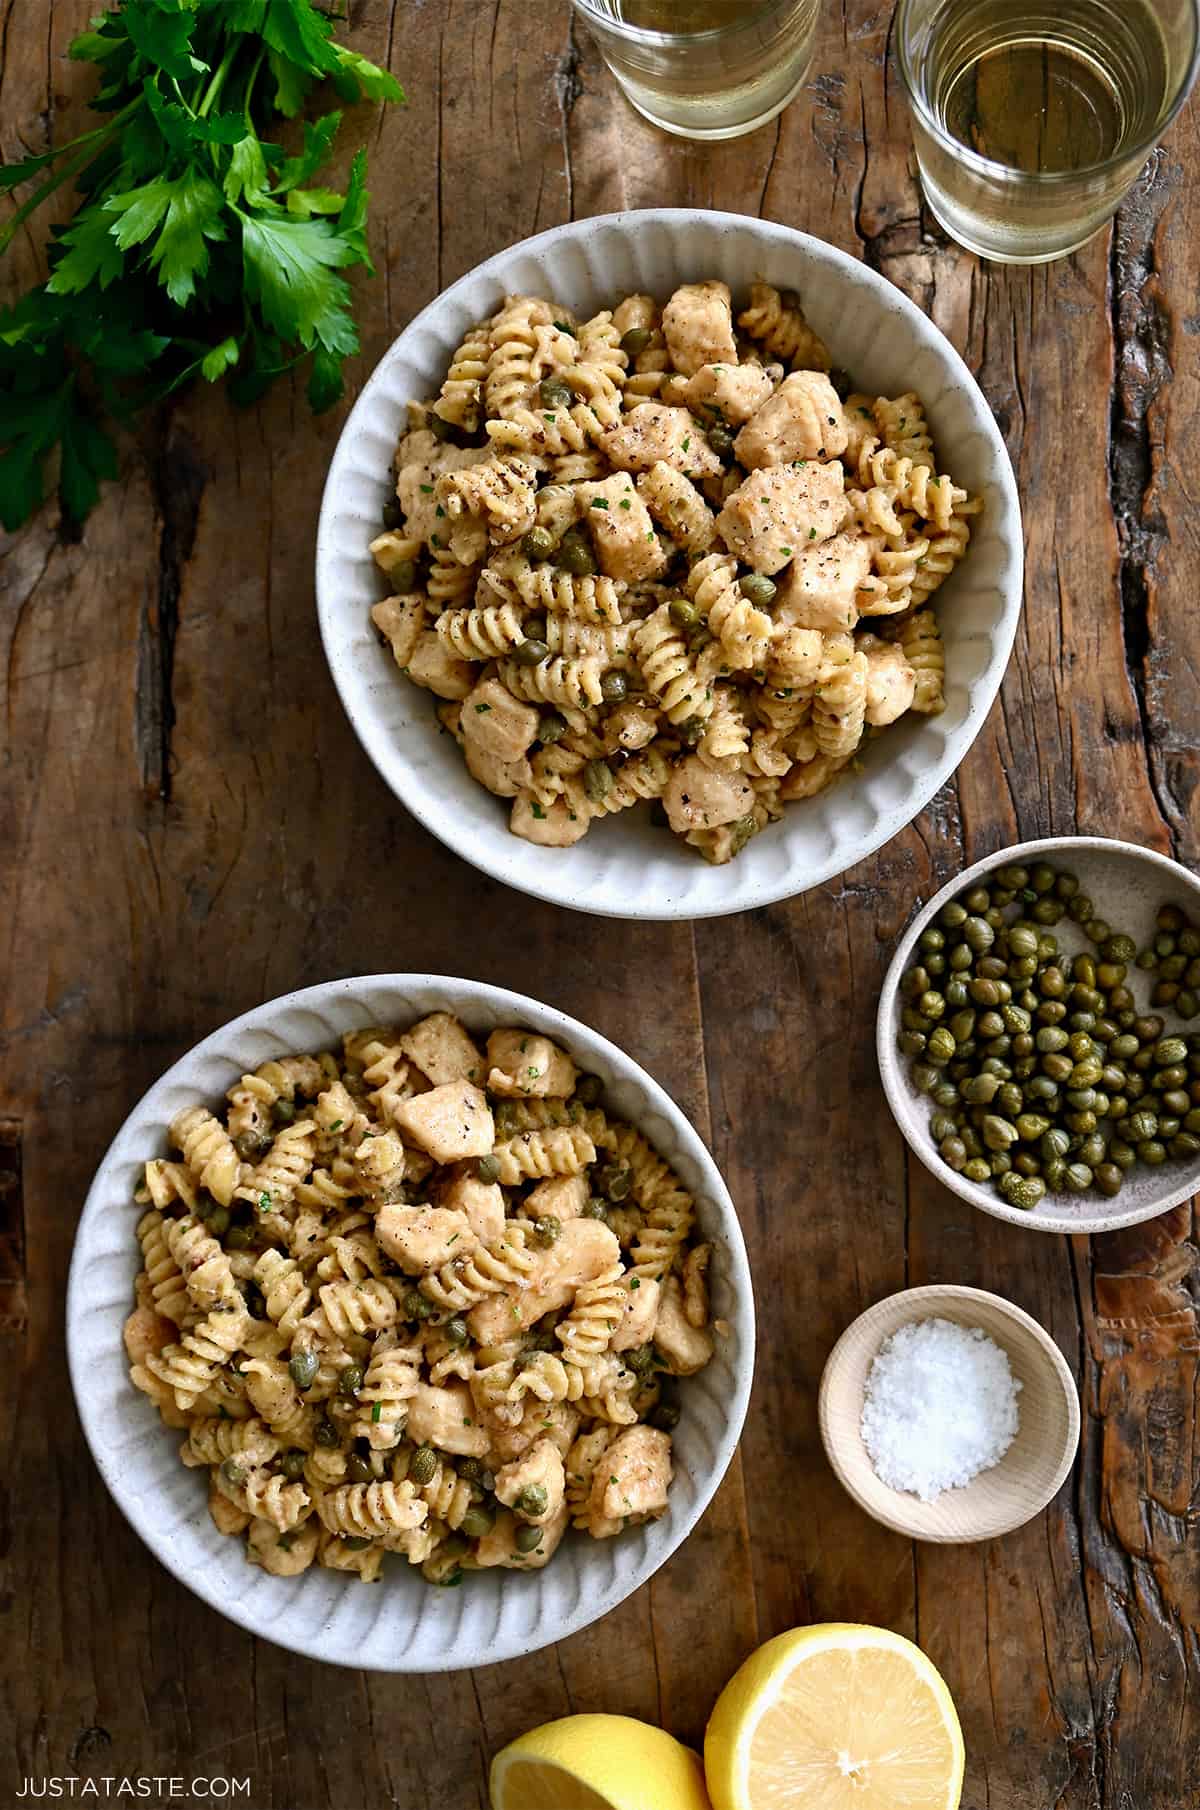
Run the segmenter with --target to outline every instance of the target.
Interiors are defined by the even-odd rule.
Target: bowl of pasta
[[[131,1113],[101,1164],[78,1225],[66,1323],[71,1376],[86,1439],[115,1502],[166,1568],[221,1613],[257,1634],[322,1661],[393,1672],[455,1670],[529,1653],[598,1619],[647,1580],[689,1534],[715,1492],[740,1436],[753,1371],[754,1311],[745,1250],[732,1203],[710,1154],[679,1108],[636,1062],[593,1030],[530,998],[477,983],[427,975],[390,975],[325,983],[267,1003],[212,1034],[170,1069]]]
[[[487,874],[550,902],[617,917],[691,918],[737,911],[800,893],[843,872],[909,823],[957,767],[991,708],[1011,651],[1022,595],[1022,531],[1013,471],[989,407],[964,363],[933,323],[884,278],[832,247],[777,223],[701,210],[646,210],[577,221],[510,248],[463,277],[412,321],[381,360],[348,419],[331,463],[319,521],[316,576],[319,622],[332,674],[356,734],[393,792],[428,829]]]

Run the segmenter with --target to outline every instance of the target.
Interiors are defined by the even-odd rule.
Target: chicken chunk
[[[613,464],[627,471],[646,472],[660,461],[687,475],[716,476],[722,469],[721,461],[709,446],[703,427],[686,408],[647,402],[637,405],[624,416],[619,424],[605,432],[600,445]]]
[[[468,1327],[479,1344],[495,1344],[530,1326],[546,1313],[559,1310],[573,1301],[577,1289],[620,1260],[620,1246],[614,1234],[597,1219],[578,1217],[565,1222],[555,1243],[539,1255],[524,1287],[514,1295],[493,1295],[478,1304],[468,1315]]]
[[[127,1356],[131,1365],[142,1365],[148,1356],[159,1354],[166,1346],[174,1342],[179,1334],[179,1328],[170,1320],[156,1313],[151,1307],[143,1305],[135,1308],[125,1321],[123,1329],[123,1340]]]
[[[538,731],[538,711],[513,697],[495,677],[481,679],[463,701],[460,729],[467,765],[474,777],[497,796],[513,797],[530,786],[533,779],[526,754]]]
[[[496,1567],[519,1569],[539,1569],[549,1561],[566,1531],[569,1519],[566,1507],[561,1505],[557,1514],[542,1527],[542,1540],[530,1553],[524,1553],[516,1546],[516,1534],[521,1524],[508,1509],[500,1512],[492,1529],[476,1541],[470,1561],[473,1567],[481,1569]]]
[[[775,602],[777,622],[782,626],[815,629],[824,633],[849,631],[858,620],[857,592],[871,572],[871,543],[865,538],[838,533],[831,539],[809,545],[798,552],[787,575],[780,581]]]
[[[259,1566],[270,1575],[284,1577],[296,1576],[309,1568],[316,1556],[321,1530],[321,1523],[315,1517],[284,1534],[269,1520],[255,1517],[248,1530],[246,1555],[248,1562]]]
[[[737,427],[747,421],[772,395],[774,387],[770,376],[762,366],[749,364],[717,363],[703,365],[689,380],[686,390],[689,403],[696,408],[718,411],[728,426]]]
[[[395,1110],[395,1123],[407,1140],[428,1153],[438,1163],[450,1163],[490,1153],[494,1143],[494,1121],[484,1093],[472,1083],[458,1080],[432,1089],[428,1092],[402,1102]]]
[[[456,656],[433,630],[422,629],[416,637],[405,670],[414,683],[446,699],[462,699],[470,693],[475,679],[475,671],[472,665]]]
[[[621,1432],[604,1453],[593,1480],[589,1509],[609,1520],[660,1515],[667,1507],[667,1494],[672,1475],[671,1435],[650,1426],[636,1425]]]
[[[421,1382],[409,1401],[405,1434],[415,1445],[428,1444],[457,1456],[486,1457],[489,1447],[489,1431],[478,1421],[472,1395],[465,1382],[455,1381],[438,1386]]]
[[[489,1068],[487,1087],[492,1093],[507,1096],[566,1097],[574,1091],[577,1075],[575,1064],[568,1054],[550,1039],[514,1028],[493,1030],[488,1040],[487,1053]]]
[[[619,750],[636,751],[648,746],[658,733],[658,708],[652,701],[645,698],[632,698],[608,711],[604,724],[604,740],[606,749],[613,751]]]
[[[667,565],[667,555],[655,534],[653,520],[628,473],[615,473],[606,480],[581,483],[577,487],[579,513],[590,529],[600,567],[608,577],[634,582],[655,577]]]
[[[651,1341],[657,1319],[660,1299],[660,1285],[656,1280],[649,1278],[633,1278],[628,1285],[621,1319],[609,1342],[609,1350],[619,1352],[634,1349]]]
[[[691,1375],[703,1368],[711,1359],[714,1348],[712,1336],[707,1329],[693,1326],[687,1316],[683,1291],[679,1278],[673,1275],[667,1278],[663,1286],[654,1336],[654,1348],[670,1372],[678,1376]]]
[[[522,1214],[534,1219],[545,1216],[553,1216],[561,1222],[581,1216],[590,1197],[586,1176],[580,1175],[550,1177],[536,1186],[524,1200]]]
[[[488,461],[492,456],[490,448],[465,448],[438,442],[427,429],[406,436],[398,455],[400,459],[396,484],[396,494],[404,514],[404,530],[407,535],[427,541],[442,537],[444,522],[435,488],[437,478],[448,471],[465,468]]]
[[[552,1439],[544,1437],[539,1439],[519,1458],[506,1465],[496,1474],[495,1493],[498,1500],[507,1507],[514,1509],[520,1520],[543,1526],[559,1513],[564,1499],[565,1475],[562,1455]],[[533,1504],[544,1500],[544,1505],[535,1509]],[[526,1491],[535,1492],[523,1501]]]
[[[859,649],[867,654],[866,721],[875,726],[885,726],[895,721],[912,707],[916,686],[916,673],[905,657],[902,647],[864,636],[859,639]]]
[[[828,465],[810,461],[802,466],[775,466],[754,471],[727,501],[718,518],[717,526],[731,552],[758,571],[773,575],[789,563],[802,548],[836,534],[847,514],[842,467],[836,460]]]
[[[484,1071],[482,1054],[460,1020],[447,1012],[436,1012],[417,1022],[398,1038],[399,1047],[434,1087],[459,1079],[479,1081]]]
[[[750,812],[754,801],[753,789],[743,776],[725,772],[711,765],[700,755],[690,755],[674,768],[662,800],[671,828],[681,835],[695,829],[711,828],[737,820]]]
[[[700,283],[682,286],[674,292],[663,312],[662,327],[674,368],[685,376],[691,377],[707,364],[720,362],[737,363],[737,349],[733,326],[731,291],[725,283],[713,279]]]
[[[776,466],[800,460],[834,459],[845,451],[848,437],[844,413],[839,398],[828,378],[820,372],[800,371],[789,376],[743,427],[734,445],[738,459],[748,468]]]
[[[484,1183],[467,1167],[456,1171],[443,1188],[440,1197],[440,1207],[465,1217],[472,1233],[480,1242],[489,1243],[503,1237],[505,1214],[504,1196],[498,1183]]]
[[[381,1207],[375,1222],[375,1234],[381,1248],[409,1275],[418,1276],[430,1273],[452,1258],[464,1255],[476,1247],[477,1238],[465,1213],[450,1207],[419,1206],[388,1202]]]
[[[390,597],[375,604],[371,611],[372,622],[389,643],[398,667],[406,668],[413,654],[425,623],[424,599],[418,593]]]
[[[547,805],[541,804],[533,794],[521,792],[514,799],[509,825],[514,834],[536,845],[546,847],[568,847],[579,841],[588,831],[590,821],[580,813],[572,813],[567,803],[559,798]]]

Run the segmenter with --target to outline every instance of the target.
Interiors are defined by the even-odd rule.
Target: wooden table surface
[[[351,41],[401,75],[412,100],[369,129],[377,280],[355,283],[365,342],[357,383],[417,308],[498,247],[576,216],[666,202],[759,214],[816,233],[880,270],[930,313],[977,373],[1011,449],[1026,513],[1026,611],[1002,697],[961,769],[913,826],[841,880],[792,903],[699,924],[614,924],[541,906],[482,878],[416,826],[374,773],[338,705],[317,637],[311,581],[316,507],[341,416],[312,421],[298,384],[237,416],[220,392],[193,389],[133,443],[80,541],[64,538],[53,506],[0,546],[7,747],[0,772],[3,1076],[0,1086],[0,1668],[0,1798],[28,1775],[249,1774],[251,1810],[457,1810],[484,1805],[487,1756],[524,1728],[576,1709],[632,1713],[697,1743],[717,1691],[754,1644],[801,1621],[843,1618],[886,1624],[918,1639],[949,1680],[967,1735],[967,1810],[1179,1810],[1200,1805],[1200,1589],[1196,1519],[1197,1262],[1190,1208],[1095,1241],[1025,1233],[970,1211],[908,1157],[879,1090],[871,1037],[877,989],[894,939],[918,901],[975,857],[1015,839],[1075,830],[1126,837],[1198,864],[1200,614],[1195,605],[1200,439],[1200,181],[1200,111],[1187,109],[1115,224],[1073,258],[1032,271],[988,268],[944,240],[921,205],[881,0],[826,0],[812,79],[781,119],[742,140],[704,148],[658,134],[630,111],[561,0],[350,0]],[[516,985],[592,1023],[634,1053],[671,1090],[711,1144],[738,1206],[758,1283],[758,1377],[740,1454],[702,1526],[648,1587],[595,1627],[534,1658],[450,1677],[360,1675],[303,1661],[224,1622],[159,1568],[115,1510],[89,1458],[73,1411],[62,1342],[65,1280],[75,1222],[94,1164],[140,1092],[199,1037],[267,996],[337,975],[408,967]],[[815,1391],[827,1351],[854,1315],[892,1290],[934,1279],[982,1285],[1013,1298],[1051,1330],[1078,1378],[1085,1416],[1080,1463],[1048,1512],[1014,1536],[978,1548],[915,1547],[864,1518],[837,1486],[818,1444]],[[93,78],[65,54],[95,0],[0,0],[0,141],[9,158],[76,130]],[[13,294],[40,269],[27,231],[0,273]]]

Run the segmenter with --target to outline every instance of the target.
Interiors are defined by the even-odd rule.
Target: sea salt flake
[[[940,1317],[904,1325],[881,1345],[868,1374],[861,1420],[861,1434],[876,1474],[884,1484],[932,1503],[946,1490],[962,1486],[1003,1459],[1019,1428],[1017,1397],[1022,1385],[1012,1374],[1007,1355],[981,1328],[961,1326]]]

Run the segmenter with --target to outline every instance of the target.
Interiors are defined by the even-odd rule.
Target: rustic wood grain
[[[358,748],[333,694],[312,616],[314,510],[341,416],[316,422],[286,383],[251,414],[232,415],[222,395],[194,390],[145,430],[77,545],[62,536],[52,507],[0,548],[6,718],[0,786],[0,1055],[0,1581],[2,1766],[27,1774],[249,1773],[252,1810],[485,1806],[486,1757],[524,1727],[573,1709],[605,1708],[656,1719],[695,1742],[724,1678],[758,1640],[810,1617],[881,1621],[919,1638],[951,1682],[968,1738],[967,1810],[1197,1810],[1196,1254],[1189,1211],[1093,1243],[1035,1236],[970,1213],[906,1156],[877,1086],[870,1034],[880,973],[911,906],[965,863],[1015,837],[1078,830],[1124,835],[1197,863],[1200,625],[1194,605],[1200,358],[1196,114],[1188,109],[1111,230],[1066,262],[1035,271],[990,270],[943,240],[922,208],[888,44],[890,7],[829,0],[808,88],[778,121],[731,145],[700,147],[661,136],[623,105],[590,41],[556,0],[351,0],[353,40],[406,81],[409,109],[356,121],[369,135],[378,280],[358,283],[365,374],[398,328],[445,284],[504,244],[573,216],[663,202],[756,212],[815,232],[861,257],[924,305],[977,372],[1012,450],[1026,507],[1026,613],[1001,700],[967,761],[921,819],[873,858],[818,894],[721,923],[620,926],[542,908],[469,871],[404,815]],[[739,1206],[759,1284],[760,1358],[743,1457],[689,1545],[636,1599],[555,1651],[467,1676],[394,1679],[313,1666],[222,1622],[156,1566],[110,1504],[71,1412],[60,1325],[71,1234],[92,1167],[138,1093],[197,1037],[263,997],[337,973],[407,967],[471,974],[527,989],[591,1021],[644,1059],[709,1137]],[[859,1514],[824,1465],[816,1429],[815,1388],[829,1346],[865,1304],[925,1280],[981,1284],[1012,1297],[1050,1328],[1081,1381],[1085,1426],[1078,1471],[1043,1519],[988,1548],[915,1549]],[[64,55],[93,0],[0,0],[0,149],[11,158],[78,127],[91,78]],[[6,296],[36,278],[43,225],[19,238],[0,275]]]

